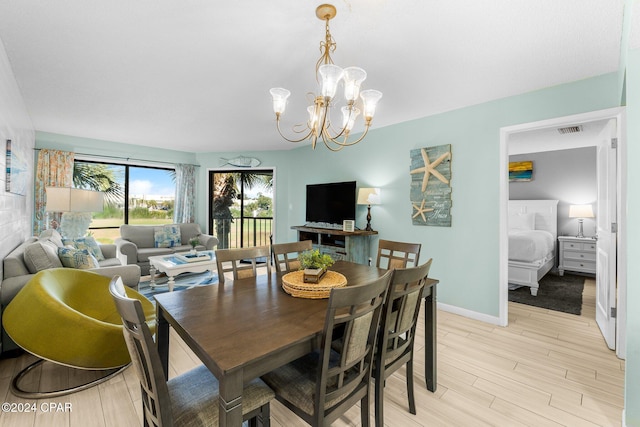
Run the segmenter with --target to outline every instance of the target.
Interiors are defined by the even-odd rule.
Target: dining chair
[[[271,274],[270,255],[270,250],[268,245],[265,246],[260,246],[244,248],[221,249],[215,250],[218,277],[219,276],[219,284],[224,284],[225,280],[225,272],[233,272],[233,279],[238,279],[256,276],[258,267],[264,264],[267,270],[267,274]]]
[[[331,289],[320,347],[308,354],[263,376],[263,380],[274,390],[277,399],[311,426],[328,426],[360,401],[361,415],[361,425],[365,427],[369,425],[369,389],[377,331],[383,304],[393,271],[389,271],[384,275],[365,284]],[[332,349],[333,333],[336,328],[341,330],[343,346],[338,350]]]
[[[417,323],[421,302],[432,261],[430,258],[425,264],[417,267],[395,269],[384,304],[380,325],[373,374],[375,382],[375,427],[382,427],[384,423],[383,407],[385,382],[388,377],[403,366],[406,366],[406,383],[410,414],[416,415],[413,381],[413,353]]]
[[[418,266],[419,257],[421,248],[421,244],[417,243],[408,243],[379,239],[376,267],[388,269],[414,267]]]
[[[144,314],[140,302],[125,295],[124,286],[120,277],[116,275],[109,284],[109,289],[123,322],[123,331],[126,343],[141,386],[143,406],[143,426],[148,427],[158,427],[178,425],[188,427],[217,426],[219,418],[219,383],[206,367],[202,365],[178,376],[166,381],[159,354],[149,328],[145,322]],[[243,419],[249,421],[249,426],[270,426],[270,401],[275,397],[273,392],[261,379],[255,379],[244,386],[242,397]]]
[[[301,252],[312,250],[312,240],[305,240],[303,241],[293,242],[289,243],[273,244],[272,248],[274,265],[277,273],[286,273],[300,269],[300,264],[298,257]]]

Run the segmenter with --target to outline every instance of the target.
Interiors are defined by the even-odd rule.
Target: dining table
[[[169,292],[155,295],[157,314],[156,340],[165,376],[168,380],[169,344],[169,327],[173,328],[178,335],[219,381],[219,426],[242,426],[242,392],[244,384],[302,356],[319,347],[327,308],[328,299],[312,299],[293,297],[282,289],[282,274],[274,272],[270,274],[226,281],[222,284],[195,287],[177,292]],[[436,285],[439,280],[429,279],[425,291],[425,373],[427,390],[436,390]],[[330,269],[346,276],[348,286],[364,284],[383,275],[387,270],[345,261],[337,261]]]

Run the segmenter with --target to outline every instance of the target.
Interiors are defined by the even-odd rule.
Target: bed
[[[558,200],[510,200],[508,210],[509,248],[508,275],[509,289],[514,289],[523,286],[529,286],[531,295],[536,296],[539,288],[539,280],[551,270],[555,264],[557,233],[557,208]]]

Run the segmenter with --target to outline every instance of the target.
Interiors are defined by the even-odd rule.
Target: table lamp
[[[357,204],[360,205],[368,205],[367,222],[366,231],[373,231],[371,224],[371,205],[376,205],[381,204],[380,189],[378,188],[360,188],[358,193]]]
[[[569,218],[578,218],[578,233],[577,237],[581,238],[585,237],[583,233],[583,224],[584,218],[594,218],[593,208],[591,204],[586,204],[582,205],[570,205],[569,210]]]
[[[91,212],[103,211],[104,195],[102,192],[81,189],[62,187],[45,187],[47,197],[45,211],[50,212],[62,212],[62,216],[60,225],[61,233],[65,238],[75,239],[85,235],[92,219]]]

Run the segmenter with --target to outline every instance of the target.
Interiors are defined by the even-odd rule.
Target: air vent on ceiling
[[[583,127],[579,125],[577,126],[571,126],[560,128],[557,129],[560,134],[564,134],[577,133],[582,131]]]

